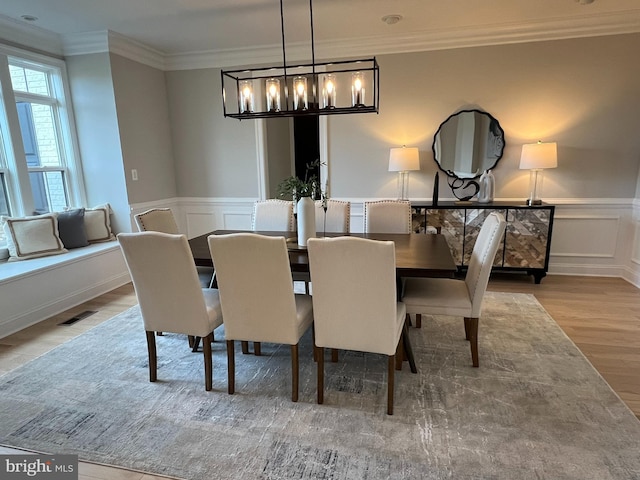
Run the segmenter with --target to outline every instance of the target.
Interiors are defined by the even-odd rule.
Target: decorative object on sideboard
[[[475,180],[485,171],[494,169],[498,162],[502,158],[505,145],[504,132],[499,123],[492,115],[476,109],[460,111],[449,116],[439,127],[434,137],[433,147],[434,159],[438,165],[439,169],[446,173],[448,178],[448,183],[459,202],[468,203],[479,191],[479,184]]]
[[[285,37],[283,0],[280,0],[280,19],[282,50],[282,65],[246,69],[221,71],[223,113],[225,117],[240,119],[316,115],[364,113],[378,113],[379,97],[379,66],[375,57],[371,58],[316,63],[315,54],[313,12],[313,0],[309,0],[309,8],[311,47],[311,63],[287,65]],[[264,104],[253,101],[264,97]]]
[[[439,191],[439,174],[436,170],[434,181],[433,191],[432,200],[432,205],[437,207],[438,203]]]
[[[400,200],[407,200],[408,196],[409,178],[409,172],[418,170],[420,169],[419,156],[419,148],[402,146],[402,147],[390,149],[389,164],[389,171],[398,172],[397,186],[398,190],[397,198]]]
[[[495,192],[495,178],[491,171],[492,170],[486,170],[481,176],[479,180],[480,189],[478,195],[478,203],[490,203],[494,200]]]
[[[544,143],[540,141],[538,143],[532,144],[523,144],[519,169],[530,169],[529,193],[529,197],[526,201],[526,205],[540,205],[542,201],[539,196],[543,185],[543,173],[544,169],[553,168],[557,168],[557,144],[554,142]]]

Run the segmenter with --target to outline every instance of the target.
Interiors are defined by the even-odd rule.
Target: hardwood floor
[[[619,278],[559,276],[547,276],[540,285],[535,285],[530,277],[522,275],[494,275],[490,281],[489,290],[533,294],[633,412],[640,419],[640,323],[640,290]],[[61,343],[114,316],[136,304],[135,292],[129,284],[0,340],[0,375],[45,353]],[[163,478],[122,469],[81,462],[79,466],[79,480],[153,480]],[[62,322],[87,310],[97,312],[70,326],[57,326]],[[16,450],[0,447],[0,453],[22,453]]]

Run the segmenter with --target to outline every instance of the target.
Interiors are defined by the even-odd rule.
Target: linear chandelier
[[[287,65],[285,41],[283,0],[280,0],[280,10],[283,64],[279,66],[225,71],[221,71],[223,108],[224,116],[241,120],[257,118],[366,113],[378,113],[379,97],[379,67],[375,57],[364,59],[316,63],[315,58],[313,19],[313,0],[309,0],[311,40],[311,63],[292,65]]]

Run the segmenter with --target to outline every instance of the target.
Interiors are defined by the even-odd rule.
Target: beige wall
[[[176,185],[165,76],[164,72],[112,53],[110,57],[117,116],[123,155],[124,170],[130,204],[176,197]],[[138,181],[132,181],[131,169],[137,169]]]
[[[176,71],[166,72],[173,146],[176,171],[177,195],[181,197],[259,197],[256,137],[256,124],[252,121],[242,121],[223,117],[221,96],[220,73],[219,69],[204,69],[202,70]]]
[[[109,202],[115,214],[112,219],[115,232],[130,231],[131,227],[129,219],[129,203],[124,174],[123,157],[116,115],[116,107],[110,62],[108,53],[100,53],[68,57],[67,64],[71,94],[75,117],[85,185],[89,207]]]
[[[381,68],[381,90],[380,113],[328,117],[328,149],[331,190],[334,197],[394,197],[396,193],[396,175],[387,171],[389,148],[405,144],[419,147],[422,171],[412,173],[409,193],[412,198],[430,198],[437,169],[430,149],[437,126],[451,114],[463,108],[477,108],[495,115],[505,131],[507,145],[504,156],[495,171],[498,198],[526,198],[528,186],[528,173],[518,169],[521,145],[541,140],[558,142],[559,167],[546,173],[543,198],[632,198],[636,196],[640,158],[640,81],[640,64],[635,60],[640,47],[640,34],[625,35],[382,56],[378,58]],[[220,72],[216,69],[166,72],[176,169],[177,195],[183,197],[254,197],[259,193],[255,123],[223,118],[220,96]],[[440,197],[453,197],[441,174]]]
[[[640,63],[636,60],[640,47],[640,34],[615,36],[381,56],[379,60],[381,71],[380,115],[329,116],[329,155],[332,195],[339,197],[393,197],[396,193],[395,175],[387,171],[389,148],[403,144],[420,147],[421,172],[411,173],[410,197],[430,198],[436,169],[431,150],[433,136],[438,127],[451,113],[464,108],[479,108],[496,116],[505,131],[507,148],[495,171],[498,198],[526,198],[529,174],[518,169],[521,145],[539,140],[558,142],[559,167],[546,173],[543,196],[549,198],[633,198],[636,194],[640,156]],[[451,197],[451,193],[441,174],[441,197]]]

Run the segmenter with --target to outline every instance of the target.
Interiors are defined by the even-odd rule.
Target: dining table
[[[441,234],[410,233],[406,234],[380,233],[318,233],[318,237],[328,237],[351,236],[375,240],[392,241],[395,247],[396,267],[396,277],[398,281],[398,296],[401,296],[401,279],[405,277],[453,277],[458,270],[445,237]],[[209,249],[207,238],[211,235],[222,235],[236,233],[251,233],[272,236],[286,237],[291,269],[292,273],[309,272],[309,264],[307,247],[298,245],[295,232],[287,231],[216,230],[189,239],[189,243],[196,266],[214,266]],[[418,373],[408,333],[405,329],[403,345],[410,368],[413,373]]]

